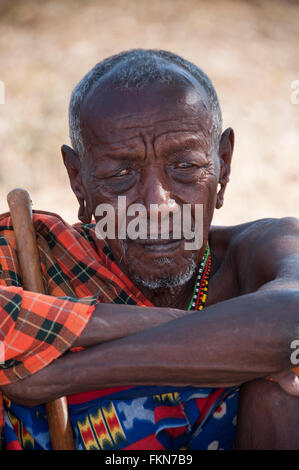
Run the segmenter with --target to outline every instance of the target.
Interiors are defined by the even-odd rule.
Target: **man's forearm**
[[[188,315],[191,311],[185,311],[171,308],[163,309],[154,307],[150,308],[126,305],[99,303],[96,307],[88,324],[81,335],[73,345],[73,347],[86,347],[129,336],[147,329],[155,327],[165,323]]]
[[[94,346],[78,353],[70,353],[23,382],[27,387],[23,395],[30,397],[33,403],[43,402],[63,395],[92,390],[103,387],[139,385],[168,385],[181,386],[216,387],[236,385],[255,378],[273,374],[290,367],[290,342],[299,335],[299,296],[296,290],[277,291],[273,290],[246,295],[223,302],[169,323],[132,336],[98,346]]]

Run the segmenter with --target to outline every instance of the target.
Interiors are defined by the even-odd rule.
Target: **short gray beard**
[[[186,284],[192,277],[197,270],[197,266],[194,260],[195,256],[193,252],[190,263],[185,271],[173,276],[169,276],[168,278],[144,279],[137,275],[133,274],[130,275],[132,281],[146,288],[154,290],[158,289],[180,287]],[[122,254],[120,261],[124,260],[125,261],[127,249],[127,244],[126,240],[121,240]],[[165,256],[160,258],[155,261],[161,265],[167,265],[171,264],[171,260]]]
[[[164,279],[165,278],[147,279],[141,278],[136,275],[133,276],[136,283],[150,289],[154,290],[156,289],[180,287],[186,284],[192,277],[196,271],[197,267],[192,255],[191,261],[185,272],[183,272],[173,276],[169,276],[168,278]],[[160,260],[163,262],[160,264],[165,264],[166,258]]]

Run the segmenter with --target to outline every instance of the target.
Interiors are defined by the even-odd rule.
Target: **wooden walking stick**
[[[25,290],[41,293],[45,293],[43,281],[41,273],[40,262],[32,216],[31,201],[28,192],[22,189],[14,189],[8,194],[7,198],[13,225],[16,242],[18,258],[22,276],[23,286]],[[53,450],[71,450],[75,449],[73,435],[68,411],[66,398],[62,397],[52,402],[46,404],[46,409],[49,427],[51,442]]]

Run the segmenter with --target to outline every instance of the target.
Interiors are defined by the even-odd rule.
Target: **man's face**
[[[115,89],[109,83],[109,78],[88,95],[82,107],[81,118],[82,131],[86,150],[86,156],[80,172],[87,200],[87,204],[94,215],[98,205],[109,202],[114,208],[117,216],[118,196],[126,196],[126,208],[135,203],[143,204],[149,213],[151,204],[156,204],[166,211],[179,209],[183,212],[183,204],[191,204],[193,228],[195,224],[194,215],[194,204],[203,204],[203,246],[196,250],[187,250],[184,236],[175,240],[127,240],[112,239],[108,242],[115,259],[133,281],[152,288],[183,284],[190,279],[203,254],[215,206],[217,186],[219,175],[219,159],[214,147],[212,128],[212,120],[207,96],[204,90],[183,74],[178,74],[173,84],[153,84],[140,90],[132,89]],[[100,218],[95,215],[97,223]],[[127,223],[131,220],[128,216]]]

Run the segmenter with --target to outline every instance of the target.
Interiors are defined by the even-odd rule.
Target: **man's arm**
[[[22,390],[22,403],[35,404],[50,400],[65,394],[69,394],[96,389],[101,387],[135,385],[164,385],[214,387],[237,385],[255,378],[272,375],[290,368],[291,342],[299,337],[299,269],[298,222],[288,222],[275,227],[276,235],[269,233],[263,240],[259,239],[259,246],[263,252],[262,242],[267,244],[271,253],[271,266],[266,267],[266,260],[259,256],[261,267],[266,268],[268,280],[254,292],[208,307],[202,312],[197,312],[135,335],[98,346],[94,346],[82,352],[67,355],[33,376],[17,384],[14,390],[8,390],[12,399],[18,402]],[[283,232],[283,242],[279,242],[278,230]],[[276,267],[271,276],[269,272],[272,266]],[[163,309],[164,312],[172,309]],[[286,236],[288,241],[286,249]]]
[[[163,324],[190,314],[190,311],[185,311],[177,309],[163,309],[155,307],[149,308],[127,305],[98,303],[87,325],[81,335],[73,344],[73,348],[80,347],[88,347],[129,336],[140,332]]]
[[[246,295],[217,304],[200,313],[195,313],[160,326],[132,336],[98,346],[94,346],[78,353],[69,353],[33,376],[2,390],[12,399],[23,404],[33,405],[45,402],[66,394],[72,394],[104,387],[139,385],[165,385],[209,387],[217,387],[237,385],[255,378],[278,373],[291,367],[290,360],[290,344],[299,334],[298,308],[299,304],[299,291],[295,289],[277,290],[273,288]]]

